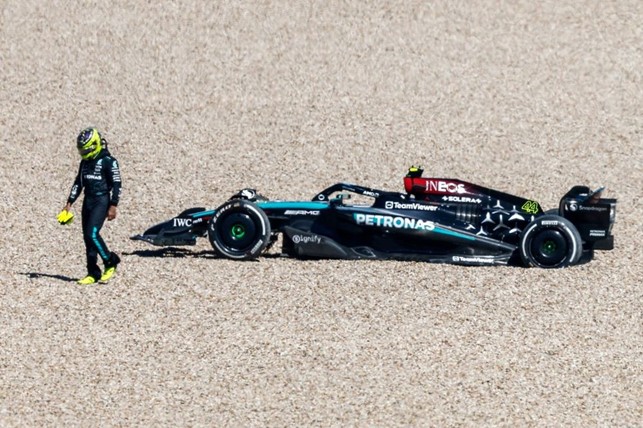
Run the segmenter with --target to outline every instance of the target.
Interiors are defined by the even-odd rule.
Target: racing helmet
[[[424,171],[423,167],[417,166],[411,166],[408,170],[406,177],[417,178],[417,177],[421,177]]]
[[[95,158],[101,151],[103,147],[102,144],[102,139],[100,134],[96,128],[86,128],[80,132],[77,138],[77,148],[80,155],[83,160],[90,160]]]

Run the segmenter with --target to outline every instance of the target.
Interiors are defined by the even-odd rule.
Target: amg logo
[[[309,215],[316,216],[320,214],[320,210],[287,210],[283,213],[286,215]]]
[[[438,206],[421,204],[416,202],[412,203],[402,203],[394,201],[385,201],[385,208],[388,209],[414,210],[425,211],[436,211]]]
[[[467,193],[464,184],[460,183],[449,182],[440,180],[426,180],[426,192],[443,193],[449,193],[453,194],[455,193],[460,194]]]
[[[173,227],[190,227],[192,224],[192,219],[186,218],[174,218],[173,221]]]
[[[387,228],[408,229],[431,231],[435,229],[435,224],[431,221],[426,221],[419,219],[389,216],[385,215],[376,215],[356,213],[352,215],[357,225],[375,226]]]

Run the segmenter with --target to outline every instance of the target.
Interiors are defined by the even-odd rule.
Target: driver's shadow
[[[213,251],[207,251],[205,250],[196,252],[187,249],[172,247],[166,247],[156,250],[138,250],[128,253],[126,252],[121,254],[128,256],[134,255],[135,256],[147,258],[161,258],[165,257],[176,258],[183,258],[187,257],[200,258],[218,258]],[[53,279],[65,282],[76,282],[79,278],[73,278],[65,275],[44,273],[40,272],[20,272],[20,274],[32,279],[39,279],[44,278]]]
[[[63,275],[54,274],[50,274],[38,272],[21,272],[20,274],[24,275],[31,279],[35,279],[44,278],[54,279],[66,282],[76,282],[78,278],[73,278]]]

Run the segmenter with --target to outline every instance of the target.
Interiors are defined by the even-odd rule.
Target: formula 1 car
[[[316,194],[311,201],[270,201],[251,189],[243,189],[216,209],[192,208],[131,238],[160,246],[194,245],[198,238],[207,236],[216,254],[222,257],[241,260],[256,259],[282,236],[281,255],[307,259],[383,259],[410,260],[470,265],[516,265],[556,268],[570,266],[591,260],[595,250],[613,250],[612,228],[615,221],[616,199],[601,198],[602,188],[592,192],[587,186],[574,186],[561,199],[558,209],[544,211],[536,201],[519,197],[456,179],[422,177],[423,169],[412,166],[404,179],[405,193],[386,191],[345,183],[337,183]],[[351,199],[363,199],[368,203],[351,203]]]

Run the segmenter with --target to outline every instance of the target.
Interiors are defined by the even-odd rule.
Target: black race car
[[[404,179],[405,193],[384,191],[346,183],[335,184],[315,195],[311,201],[270,201],[250,189],[244,189],[214,210],[192,208],[131,238],[160,246],[194,245],[199,237],[207,236],[216,254],[222,257],[241,260],[255,259],[277,241],[281,233],[282,255],[310,259],[388,259],[439,262],[466,265],[517,265],[557,268],[583,263],[592,259],[594,250],[613,250],[612,228],[615,220],[616,199],[601,198],[602,188],[592,192],[587,186],[574,186],[561,199],[558,209],[544,211],[538,202],[455,179],[422,177],[423,169],[412,166]]]

